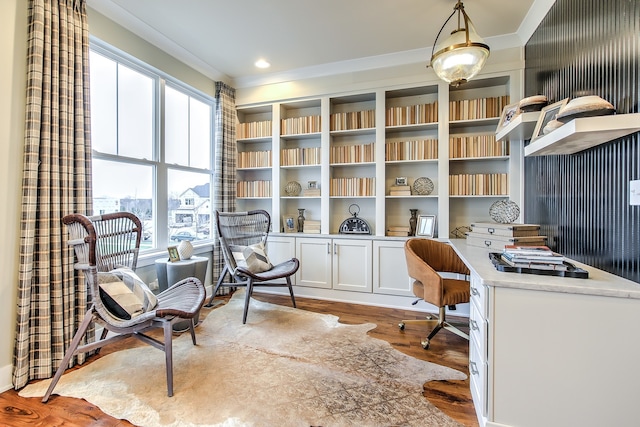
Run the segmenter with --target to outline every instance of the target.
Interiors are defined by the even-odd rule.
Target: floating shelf
[[[640,112],[631,114],[626,114],[580,118],[575,119],[548,134],[537,139],[525,147],[525,156],[553,155],[572,154],[635,132],[640,131]]]
[[[522,113],[517,116],[508,124],[500,130],[496,132],[496,141],[505,140],[507,141],[516,140],[522,141],[531,139],[534,130],[540,114],[540,111]]]

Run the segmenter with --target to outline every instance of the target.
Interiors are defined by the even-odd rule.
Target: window
[[[93,193],[94,215],[118,211],[129,211],[137,215],[143,223],[143,237],[142,250],[159,249],[176,243],[172,237],[178,233],[191,235],[196,240],[210,239],[211,226],[213,110],[214,100],[136,60],[117,53],[104,44],[92,41],[90,56],[93,166]]]

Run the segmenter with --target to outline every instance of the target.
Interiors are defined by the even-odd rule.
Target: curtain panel
[[[87,308],[87,291],[83,281],[76,278],[73,269],[74,255],[66,245],[67,233],[60,219],[68,213],[90,214],[92,210],[89,90],[89,37],[85,0],[29,0],[27,95],[20,232],[20,259],[18,289],[18,307],[14,356],[13,386],[17,389],[23,387],[31,379],[50,378],[59,364]],[[84,362],[84,355],[79,355],[71,364]]]
[[[237,160],[235,89],[222,82],[216,82],[215,91],[216,104],[215,111],[215,153],[214,176],[214,209],[223,212],[234,212],[236,208],[236,176]],[[219,277],[224,265],[224,261],[219,246],[215,244],[213,254],[213,277]],[[229,288],[222,287],[217,294],[224,294],[228,293]],[[217,243],[217,228],[216,226],[216,243]]]

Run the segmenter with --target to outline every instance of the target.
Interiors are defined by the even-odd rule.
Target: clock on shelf
[[[360,207],[356,204],[351,204],[349,207],[349,211],[352,215],[352,217],[345,219],[342,223],[339,228],[339,234],[371,234],[371,228],[367,222],[363,219],[357,216],[360,211]]]

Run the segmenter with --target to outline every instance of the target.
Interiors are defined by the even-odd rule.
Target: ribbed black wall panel
[[[640,136],[636,133],[572,155],[528,157],[525,161],[525,222],[542,224],[542,230],[549,238],[550,246],[569,257],[640,283],[640,206],[629,206],[629,180],[640,179]],[[612,103],[620,114],[637,112],[640,92],[640,0],[557,0],[526,46],[525,95],[544,94],[552,101],[592,94],[598,95]]]

